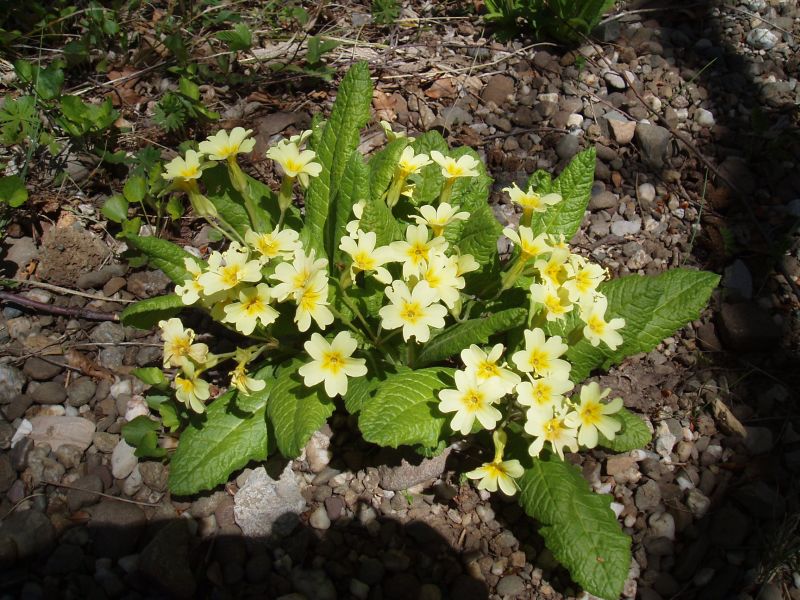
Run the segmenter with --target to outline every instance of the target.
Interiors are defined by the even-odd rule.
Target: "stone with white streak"
[[[289,535],[298,523],[298,514],[306,510],[306,501],[301,494],[299,486],[289,462],[277,481],[272,479],[263,466],[255,469],[245,484],[234,496],[234,519],[246,536],[265,537],[274,533],[281,536]]]
[[[83,452],[91,445],[95,429],[95,424],[87,419],[79,417],[59,416],[38,416],[30,418],[31,428],[29,436],[35,443],[47,443],[53,451],[64,445],[69,444],[79,447]]]

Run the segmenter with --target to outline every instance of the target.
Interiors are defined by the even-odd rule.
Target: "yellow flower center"
[[[400,313],[401,319],[413,325],[423,317],[424,312],[421,306],[418,302],[405,302]]]
[[[428,269],[424,275],[424,278],[428,283],[431,288],[435,289],[441,285],[442,281],[440,276],[432,269]]]
[[[497,463],[489,463],[484,466],[486,476],[494,478],[505,475],[505,472],[501,466]]]
[[[299,289],[303,288],[306,284],[310,276],[310,272],[307,268],[297,272],[294,276],[292,280],[292,284],[295,289]]]
[[[558,315],[565,313],[565,307],[561,303],[560,299],[557,295],[549,294],[545,300],[545,305],[550,313]]]
[[[541,206],[541,199],[539,195],[535,193],[528,194],[521,196],[519,203],[524,209],[534,210]]]
[[[451,178],[463,176],[464,170],[454,162],[446,165],[446,170],[448,174]]]
[[[258,295],[253,297],[246,300],[243,304],[243,309],[249,316],[253,316],[258,314],[264,311],[265,306],[262,298]]]
[[[187,166],[180,170],[179,173],[180,177],[188,179],[196,178],[199,174],[199,168],[196,166],[191,166],[187,165]]]
[[[287,174],[298,173],[303,170],[303,164],[293,159],[287,159],[284,166]]]
[[[227,288],[235,287],[241,280],[243,275],[241,267],[238,263],[223,266],[220,272],[220,276],[223,283]]]
[[[483,395],[478,390],[474,389],[470,389],[464,396],[463,400],[465,405],[467,409],[471,411],[475,411],[479,409],[483,403]]]
[[[487,360],[482,360],[478,365],[476,371],[477,376],[481,379],[488,379],[492,377],[500,375],[500,371],[496,364],[492,362]]]
[[[562,269],[562,265],[559,263],[551,263],[546,266],[545,272],[545,276],[555,283],[559,283],[559,279]]]
[[[176,387],[180,389],[183,393],[190,394],[194,393],[195,386],[194,380],[180,377],[176,377],[175,380]]]
[[[602,416],[602,406],[598,403],[594,402],[590,402],[580,408],[579,416],[583,424],[588,425],[594,425],[600,421]]]
[[[538,383],[534,388],[532,394],[536,403],[540,404],[546,404],[548,401],[552,393],[552,389],[549,385],[542,383]]]
[[[558,439],[563,428],[563,421],[558,417],[546,421],[543,427],[544,436],[547,441],[553,442]]]
[[[359,269],[365,271],[370,270],[374,270],[376,262],[374,258],[364,251],[359,251],[353,258],[354,265]]]
[[[550,364],[549,357],[547,353],[540,350],[532,350],[529,355],[529,364],[533,370],[540,372],[548,368]]]
[[[318,304],[322,296],[320,292],[313,288],[309,288],[304,290],[299,302],[300,306],[307,311],[312,311]]]
[[[322,361],[322,368],[327,371],[335,375],[345,366],[345,358],[339,351],[331,351],[323,353]]]
[[[410,247],[409,252],[409,256],[415,264],[423,260],[427,260],[428,258],[429,249],[427,244],[415,243]]]
[[[279,243],[271,235],[265,234],[258,239],[257,246],[259,252],[263,255],[271,258],[277,255],[280,248]]]
[[[587,270],[581,270],[576,274],[575,279],[575,283],[576,287],[580,292],[584,293],[591,289],[593,284],[591,276]]]
[[[606,329],[607,323],[600,317],[596,315],[592,315],[588,320],[588,325],[591,331],[598,335],[602,335]]]

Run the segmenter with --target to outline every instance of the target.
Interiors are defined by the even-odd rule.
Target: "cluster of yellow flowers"
[[[446,227],[471,215],[450,202],[456,179],[479,175],[477,160],[466,154],[455,160],[438,152],[418,153],[409,145],[402,152],[384,200],[391,209],[402,195],[413,197],[414,185],[408,180],[428,165],[438,164],[445,182],[437,205],[421,205],[404,232],[405,239],[378,247],[376,233],[360,228],[364,205],[357,203],[338,247],[350,258],[340,279],[329,278],[328,260],[304,249],[296,231],[279,224],[270,232],[248,231],[223,252],[212,251],[204,268],[198,260],[185,259],[186,270],[192,277],[175,288],[185,305],[200,303],[217,319],[245,335],[268,339],[268,327],[280,316],[275,304],[292,302],[297,330],[307,332],[314,325],[322,331],[335,322],[336,312],[329,299],[329,285],[339,285],[347,302],[346,291],[362,273],[384,285],[386,302],[379,310],[380,330],[397,331],[412,345],[429,341],[432,329],[443,329],[448,312],[458,319],[461,313],[466,274],[480,268],[473,255],[463,254],[445,238]],[[460,353],[465,369],[455,372],[455,388],[440,391],[440,411],[453,414],[451,428],[465,435],[479,426],[494,431],[495,459],[467,475],[481,480],[479,487],[513,493],[522,468],[517,460],[503,461],[505,421],[524,408],[525,430],[533,439],[528,452],[537,457],[546,443],[563,458],[563,450],[597,446],[598,432],[611,439],[620,428],[620,422],[609,416],[621,409],[621,399],[603,402],[610,390],[601,391],[596,383],[582,387],[579,402],[565,397],[575,387],[570,378],[570,363],[561,358],[569,348],[559,336],[547,337],[539,326],[524,330],[524,348],[511,355],[513,367],[503,360],[504,346],[499,343],[487,351],[474,344]],[[523,276],[530,276],[531,322],[557,321],[576,310],[582,320],[584,337],[595,347],[602,342],[613,350],[623,342],[618,330],[625,325],[622,319],[606,320],[607,299],[597,290],[606,275],[603,269],[569,250],[565,240],[543,234],[534,237],[530,224],[533,213],[542,212],[563,200],[559,194],[539,195],[532,188],[524,191],[516,185],[504,189],[523,212],[519,228],[502,231],[518,247],[502,277],[502,289],[511,288]],[[227,358],[236,360],[230,384],[246,394],[263,389],[265,383],[247,375],[247,366],[266,349],[263,344],[224,355],[212,355],[204,344],[193,344],[194,334],[176,319],[162,322],[165,366],[179,367],[182,373],[175,378],[178,399],[200,413],[209,395],[208,384],[198,375]],[[199,144],[199,153],[191,151],[167,164],[165,176],[179,190],[187,191],[195,209],[206,217],[217,216],[210,202],[201,195],[197,182],[204,168],[216,161],[226,161],[233,186],[244,193],[247,183],[236,162],[236,154],[253,150],[251,132],[238,127],[229,134],[223,130]],[[303,345],[311,360],[298,370],[308,387],[322,383],[328,397],[347,394],[348,378],[366,376],[365,360],[353,357],[358,341],[349,331],[339,331],[330,342],[317,332]],[[273,146],[266,154],[280,165],[284,175],[278,200],[282,215],[291,204],[294,180],[304,187],[322,171],[313,150],[300,150],[310,131]],[[367,322],[352,305],[348,305],[365,326],[365,332],[372,337]],[[507,402],[506,416],[497,408],[503,400]]]

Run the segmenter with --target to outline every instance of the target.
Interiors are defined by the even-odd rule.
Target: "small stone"
[[[662,169],[666,158],[671,135],[668,130],[659,126],[640,122],[636,124],[635,132],[635,136],[639,144],[642,155],[642,160],[649,165],[657,169]]]
[[[715,569],[709,567],[705,567],[697,571],[691,582],[698,587],[703,587],[710,582],[713,577],[715,573]]]
[[[10,365],[4,364],[0,364],[0,404],[7,404],[20,395],[25,384],[26,379],[22,371]]]
[[[496,74],[489,78],[481,94],[481,98],[485,103],[492,102],[499,107],[507,103],[509,99],[514,93],[514,80],[510,77],[500,74]]]
[[[615,90],[624,90],[627,86],[624,78],[620,75],[614,72],[608,71],[603,76],[604,80],[605,80],[609,87]]]
[[[369,594],[370,588],[367,584],[357,579],[354,578],[350,580],[349,590],[352,595],[359,600],[366,600]]]
[[[695,112],[694,118],[696,123],[702,127],[711,127],[715,124],[715,120],[713,114],[709,111],[703,108],[698,108]]]
[[[623,237],[629,235],[634,235],[641,230],[641,219],[637,218],[629,221],[627,220],[612,221],[611,226],[611,233],[616,236]]]
[[[746,447],[751,455],[757,455],[766,453],[771,451],[774,444],[772,431],[768,428],[755,426],[745,426],[746,434],[744,441]]]
[[[83,565],[84,557],[83,552],[80,547],[70,544],[60,544],[48,558],[44,568],[45,574],[53,576],[66,575],[73,572],[80,571]]]
[[[123,342],[125,338],[124,328],[120,325],[109,321],[104,321],[93,329],[89,336],[91,341],[103,344],[117,344]]]
[[[123,479],[129,476],[139,462],[135,454],[135,449],[126,443],[125,440],[120,440],[112,452],[111,463],[112,474],[117,479]]]
[[[96,432],[93,436],[93,444],[98,451],[108,454],[113,452],[119,442],[120,437],[119,435],[106,432]]]
[[[687,506],[691,511],[695,518],[700,519],[707,513],[711,505],[711,500],[699,490],[695,488],[689,490],[686,501]]]
[[[142,487],[143,484],[142,477],[137,464],[131,472],[125,479],[121,487],[123,494],[130,497],[134,496]]]
[[[83,450],[76,446],[71,444],[63,444],[57,448],[54,452],[56,458],[65,468],[69,469],[78,467],[80,465],[84,452]]]
[[[608,191],[605,190],[591,196],[588,207],[590,211],[594,211],[610,209],[617,207],[619,204],[619,200],[618,196]]]
[[[43,553],[51,548],[55,540],[56,533],[48,517],[39,511],[32,509],[28,510],[16,510],[0,524],[0,559],[22,560],[31,558]]]
[[[79,377],[71,382],[68,386],[66,391],[68,401],[70,406],[77,407],[85,405],[94,397],[97,387],[93,380],[88,377]]]
[[[31,357],[25,361],[23,368],[23,373],[35,381],[47,381],[55,377],[63,371],[63,366],[49,362],[38,357]]]
[[[577,154],[580,148],[580,142],[578,137],[571,134],[563,135],[556,145],[556,154],[563,160],[569,160]]]
[[[633,139],[636,127],[636,122],[632,121],[624,121],[612,119],[608,119],[608,124],[615,141],[621,145],[628,145]]]
[[[63,385],[57,382],[49,381],[37,385],[30,394],[35,402],[42,405],[55,405],[64,403],[66,399],[67,395],[66,391]]]
[[[383,578],[385,571],[385,569],[382,562],[372,557],[368,557],[361,560],[358,572],[358,579],[369,585],[374,585],[379,583]]]
[[[653,184],[649,183],[643,183],[638,186],[637,191],[638,198],[640,202],[644,205],[651,206],[655,200],[656,196],[656,190]]]
[[[23,416],[29,407],[33,404],[33,400],[31,396],[26,394],[18,394],[11,402],[3,406],[2,409],[3,414],[8,421],[13,421]]]
[[[636,490],[635,499],[636,506],[639,510],[644,512],[653,510],[661,503],[661,493],[659,485],[651,479],[649,479]]]
[[[333,583],[328,577],[322,569],[304,569],[297,567],[291,572],[291,581],[294,588],[306,597],[316,600],[337,600],[337,595],[336,589]]]
[[[168,476],[168,472],[166,468],[162,463],[155,461],[147,461],[139,463],[139,468],[144,484],[151,489],[158,492],[162,492],[166,490]]]
[[[278,535],[286,536],[296,527],[298,520],[297,515],[305,510],[306,501],[301,494],[289,462],[277,481],[271,478],[263,467],[255,469],[243,487],[238,490],[234,498],[234,513],[236,522],[247,536],[268,536],[274,532]]]
[[[87,419],[79,417],[57,416],[38,416],[30,419],[31,429],[29,436],[35,443],[47,443],[53,451],[62,445],[71,444],[85,451],[91,443],[95,430],[95,424]]]
[[[726,299],[751,300],[753,293],[753,281],[752,276],[748,267],[741,259],[738,259],[725,268],[722,280],[722,285],[726,290]]]
[[[107,265],[98,270],[84,273],[79,276],[76,281],[76,286],[80,289],[100,289],[113,277],[123,275],[128,268],[123,265]]]
[[[127,287],[128,291],[140,298],[148,298],[164,293],[170,284],[170,280],[162,271],[158,271],[138,271],[133,273],[128,276]]]
[[[11,459],[8,454],[4,453],[0,455],[0,493],[4,493],[10,489],[16,480],[16,473],[12,465]]]
[[[84,507],[92,505],[98,502],[100,498],[99,493],[103,492],[103,484],[100,478],[95,475],[87,475],[77,479],[71,483],[71,487],[66,493],[67,501],[70,511],[74,512],[79,510]]]
[[[766,311],[756,304],[747,302],[748,303],[723,303],[719,315],[719,329],[722,340],[731,350],[748,351],[768,351],[774,349],[775,345],[780,342],[782,334],[781,330]]]
[[[669,512],[662,512],[651,515],[649,522],[649,533],[655,538],[660,537],[675,541],[676,526],[674,518]]]
[[[319,473],[325,469],[330,461],[331,455],[328,449],[330,444],[330,437],[318,431],[311,436],[305,448],[306,456],[306,460],[312,473]]]
[[[345,502],[341,496],[330,496],[324,500],[325,509],[326,509],[329,520],[335,520],[339,518],[344,514],[345,506]]]
[[[11,423],[0,420],[0,450],[6,450],[10,448],[12,439],[15,432],[15,428],[11,424]]]
[[[617,483],[621,484],[638,481],[641,476],[638,469],[638,465],[634,457],[627,455],[616,455],[608,458],[606,465],[606,471],[608,475],[614,477]]]
[[[190,537],[187,520],[177,519],[165,525],[142,551],[138,563],[138,570],[174,598],[193,598],[196,588],[196,584],[189,560],[189,549]]]
[[[147,522],[144,514],[138,505],[109,500],[105,500],[87,510],[91,516],[88,525],[90,535],[93,539],[95,555],[112,558],[116,558],[130,554],[135,550],[138,541],[145,528]]]
[[[312,513],[309,519],[309,524],[314,528],[320,530],[326,530],[331,526],[331,521],[327,513],[325,505],[319,505]]]
[[[503,597],[508,597],[513,598],[521,594],[525,591],[525,583],[522,578],[516,575],[508,575],[499,580],[496,588],[497,594]]]
[[[452,449],[446,448],[443,452],[434,458],[422,459],[419,465],[413,465],[404,460],[396,467],[389,467],[382,465],[379,469],[381,488],[392,491],[399,491],[406,490],[422,483],[438,478],[444,472],[445,464]]]
[[[747,33],[746,40],[748,44],[757,49],[770,50],[776,45],[779,40],[778,36],[768,29],[762,28],[756,28]]]
[[[758,481],[745,484],[737,490],[736,500],[740,503],[742,507],[754,517],[758,519],[780,519],[786,511],[786,500],[772,487],[763,481]]]

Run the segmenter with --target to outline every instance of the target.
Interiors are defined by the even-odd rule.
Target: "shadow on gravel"
[[[369,599],[426,600],[487,600],[487,586],[464,572],[463,557],[435,530],[419,520],[404,524],[381,516],[363,526],[358,520],[334,519],[329,529],[322,532],[298,521],[296,514],[286,513],[272,525],[285,535],[253,538],[227,533],[224,525],[211,536],[203,531],[209,519],[159,518],[157,514],[146,516],[138,506],[105,500],[88,511],[114,512],[114,520],[129,521],[127,526],[87,524],[74,525],[61,534],[57,542],[44,525],[48,517],[37,511],[19,511],[4,525],[20,532],[16,544],[28,554],[26,559],[0,565],[0,598],[249,598],[299,600]]]
[[[723,285],[715,299],[715,327],[697,331],[709,362],[696,371],[713,371],[718,382],[723,372],[730,386],[715,391],[747,429],[746,440],[727,430],[722,446],[735,452],[719,466],[708,515],[678,531],[672,580],[650,580],[663,597],[715,600],[732,597],[743,590],[766,599],[768,590],[757,586],[774,575],[790,575],[773,570],[800,548],[796,526],[800,464],[800,442],[796,390],[800,380],[797,350],[797,289],[786,282],[799,276],[797,228],[800,216],[800,137],[797,109],[788,79],[797,78],[799,56],[768,50],[746,54],[730,42],[751,30],[740,25],[752,20],[755,3],[730,3],[720,19],[720,2],[685,0],[653,14],[661,35],[653,37],[674,50],[675,63],[685,81],[695,81],[680,92],[692,102],[698,100],[698,87],[708,92],[701,105],[710,108],[716,121],[699,147],[736,189],[709,173],[702,213],[702,230],[693,251],[701,267],[724,272]],[[685,149],[681,153],[686,162],[679,167],[686,187],[702,194],[704,165]],[[798,10],[789,3],[761,3],[775,6],[778,21],[790,30]],[[712,575],[699,587],[691,582],[702,571]],[[787,37],[772,23],[755,25]],[[665,557],[651,556],[655,573]],[[783,257],[789,249],[795,257]]]

